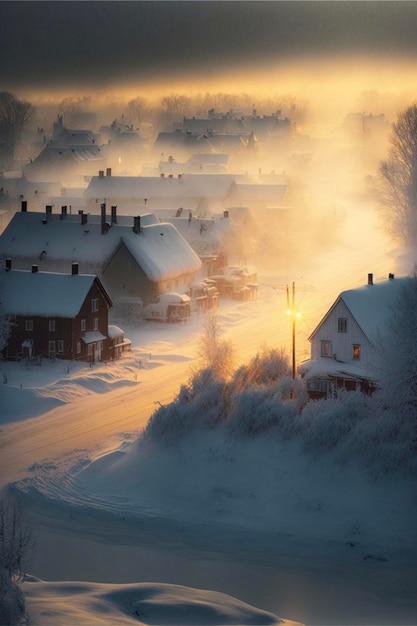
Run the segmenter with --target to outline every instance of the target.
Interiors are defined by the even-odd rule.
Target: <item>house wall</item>
[[[32,340],[32,351],[31,356],[36,357],[41,356],[45,357],[49,355],[49,341],[55,341],[55,347],[57,355],[61,358],[68,359],[72,359],[72,319],[68,318],[63,318],[32,316],[15,316],[12,320],[12,330],[5,353],[6,357],[13,358],[24,353],[28,355],[29,353],[22,348],[22,343],[27,340]],[[50,332],[49,327],[49,321],[55,321],[55,330]],[[58,353],[58,341],[63,341],[63,351]],[[26,330],[26,322],[31,322],[33,326],[33,330]]]
[[[105,268],[102,275],[102,280],[106,289],[114,300],[125,297],[136,297],[141,299],[144,306],[149,303],[155,301],[156,294],[159,293],[158,285],[149,280],[141,268],[123,243],[115,253]]]
[[[107,338],[108,328],[108,304],[101,289],[94,282],[76,318],[48,316],[27,316],[21,315],[13,317],[11,334],[4,356],[11,358],[23,353],[22,344],[25,340],[32,340],[33,344],[32,357],[47,357],[50,353],[50,346],[49,341],[55,341],[56,356],[65,359],[91,360],[88,354],[88,347],[82,340],[83,333],[97,330]],[[106,339],[103,343],[102,359],[108,359],[110,352],[110,340]],[[98,299],[98,311],[92,311],[92,299]],[[33,330],[26,330],[26,321],[33,323]],[[49,321],[55,321],[55,330],[50,330]],[[63,341],[63,351],[59,350],[58,341]],[[84,332],[81,320],[85,320],[85,330]],[[81,351],[77,352],[77,343],[80,344]],[[99,319],[96,329],[94,319]]]
[[[330,359],[334,357],[338,360],[346,363],[357,362],[364,366],[368,366],[374,357],[374,349],[342,300],[338,300],[334,307],[325,318],[311,340],[311,359],[316,360],[322,357],[321,350],[321,341],[331,341]],[[347,319],[347,332],[338,332],[338,318]],[[353,345],[360,345],[360,356],[359,360],[353,359]]]

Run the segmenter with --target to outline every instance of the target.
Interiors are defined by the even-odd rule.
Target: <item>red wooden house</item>
[[[72,264],[72,274],[62,274],[47,272],[39,272],[37,266],[32,266],[32,271],[12,270],[11,260],[7,258],[5,267],[0,273],[0,313],[10,319],[10,336],[3,352],[4,358],[28,357],[33,358],[47,357],[86,361],[96,361],[108,359],[113,357],[112,341],[108,338],[108,312],[113,303],[97,276],[78,273],[78,264]]]

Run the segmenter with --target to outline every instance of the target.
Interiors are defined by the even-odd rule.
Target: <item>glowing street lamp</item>
[[[296,325],[296,320],[301,317],[301,313],[297,310],[295,302],[295,284],[293,281],[292,286],[292,295],[291,300],[288,284],[287,287],[287,315],[291,316],[292,320],[292,378],[295,379],[296,363],[295,337]]]

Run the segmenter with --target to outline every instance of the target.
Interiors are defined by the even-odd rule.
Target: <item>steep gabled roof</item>
[[[62,274],[47,272],[35,272],[20,270],[0,270],[1,313],[8,315],[20,315],[54,317],[75,317],[79,312],[91,288],[96,280],[110,305],[111,301],[100,282],[95,275],[82,275]]]
[[[369,284],[356,289],[347,290],[341,293],[329,310],[309,337],[310,341],[324,322],[330,315],[340,300],[342,300],[365,335],[372,344],[379,334],[384,334],[388,320],[393,312],[393,308],[401,290],[409,279],[405,277],[382,281],[384,282]]]
[[[40,261],[44,258],[71,262],[78,261],[91,264],[92,267],[103,268],[122,241],[150,280],[157,281],[178,277],[180,274],[197,272],[202,265],[198,257],[186,241],[172,224],[159,222],[154,215],[141,216],[141,227],[139,235],[133,231],[133,218],[129,218],[131,225],[115,224],[109,228],[107,234],[101,234],[101,225],[100,216],[89,216],[88,224],[82,224],[80,215],[67,215],[63,220],[59,214],[52,214],[48,219],[46,213],[26,212],[17,212],[0,237],[0,258],[21,257]]]

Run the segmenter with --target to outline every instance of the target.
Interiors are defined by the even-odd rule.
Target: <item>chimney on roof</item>
[[[101,233],[102,235],[107,233],[106,218],[106,205],[107,204],[103,203],[101,205]]]
[[[65,205],[63,206],[61,206],[61,212],[60,219],[65,219],[65,218],[67,215],[67,206]]]
[[[99,170],[99,178],[104,178],[104,170]]]
[[[223,217],[225,218],[229,218],[229,212],[228,210],[224,210],[223,213]]]
[[[72,275],[78,275],[79,271],[79,266],[77,262],[73,262],[75,263],[72,263]]]
[[[49,217],[50,217],[52,213],[52,205],[46,205],[45,210],[48,218]]]
[[[136,232],[134,233],[139,234],[141,229],[140,224],[140,220],[141,220],[140,216],[136,216],[135,218],[134,216],[133,232]]]
[[[38,271],[38,265],[32,265],[32,273],[37,273]]]
[[[4,268],[6,271],[10,271],[12,268],[12,259],[10,258],[6,258],[5,260],[5,264]]]
[[[81,224],[83,225],[87,224],[88,219],[88,215],[81,211]]]
[[[23,212],[27,212],[27,202],[26,200],[22,200],[21,203],[21,211]]]
[[[368,273],[368,285],[373,285],[373,273]]]
[[[110,167],[106,169],[106,175],[107,177],[111,177],[112,173],[112,169]]]
[[[389,273],[389,277],[388,275],[389,280],[393,280],[394,279],[394,275],[393,273]]]
[[[117,224],[117,205],[113,205],[112,207],[111,205],[111,224]]]

